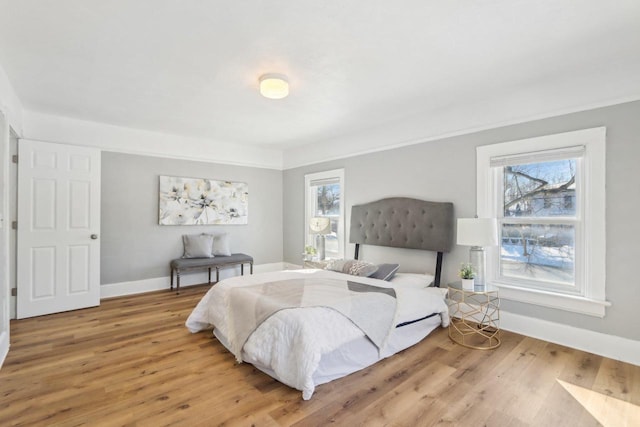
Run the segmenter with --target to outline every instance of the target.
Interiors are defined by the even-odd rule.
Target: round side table
[[[500,303],[498,288],[489,284],[481,287],[477,286],[472,290],[464,290],[460,282],[448,284],[448,302],[450,315],[449,336],[453,342],[469,348],[487,350],[496,348],[501,345],[499,324],[500,316],[499,307]]]

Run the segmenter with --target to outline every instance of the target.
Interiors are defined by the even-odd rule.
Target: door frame
[[[1,367],[8,353],[10,344],[10,309],[9,258],[9,252],[10,248],[9,241],[10,234],[9,207],[9,166],[10,158],[9,149],[10,127],[7,115],[0,108],[0,172],[2,185],[0,189],[0,244],[2,247],[0,251],[0,270],[2,274],[0,278],[0,302],[3,306],[0,310],[0,367]]]

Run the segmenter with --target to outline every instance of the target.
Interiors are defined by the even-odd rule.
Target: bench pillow
[[[184,252],[182,258],[213,258],[212,250],[213,242],[213,236],[205,234],[198,234],[196,235],[183,235]]]
[[[213,240],[211,248],[211,254],[214,256],[231,256],[230,241],[228,233],[216,233],[214,234],[206,234],[212,237]]]

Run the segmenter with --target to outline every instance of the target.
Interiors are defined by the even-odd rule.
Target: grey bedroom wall
[[[182,255],[182,235],[214,231],[226,231],[231,235],[231,251],[253,255],[256,265],[282,261],[283,248],[282,237],[282,171],[275,170],[181,160],[108,152],[102,152],[101,211],[101,284],[117,283],[168,276],[169,261]],[[249,225],[183,226],[158,226],[159,175],[194,177],[247,182],[249,186]]]
[[[640,306],[640,285],[637,281],[635,264],[639,262],[640,216],[640,166],[640,101],[524,123],[426,143],[288,170],[284,172],[284,261],[299,264],[303,244],[304,174],[343,167],[345,171],[346,203],[348,213],[352,205],[392,196],[408,196],[438,201],[450,201],[454,203],[456,217],[471,217],[475,214],[476,181],[476,157],[475,150],[477,146],[601,126],[607,126],[606,179],[607,236],[606,251],[606,297],[612,304],[603,319],[532,305],[503,300],[502,307],[506,311],[636,340],[640,340],[640,329],[629,327]],[[422,271],[433,268],[426,256],[387,248],[380,251],[365,246],[362,259],[378,262],[383,259],[401,263],[401,271]],[[445,255],[443,274],[444,283],[455,280],[458,265],[467,259],[469,248],[457,247],[449,254]],[[346,252],[349,257],[353,257],[353,246],[349,245]]]

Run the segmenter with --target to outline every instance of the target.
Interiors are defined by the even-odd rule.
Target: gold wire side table
[[[460,282],[448,284],[448,302],[450,315],[449,336],[452,341],[468,348],[486,350],[497,348],[501,344],[499,327],[500,313],[499,309],[500,301],[497,287],[488,284],[481,287],[477,286],[472,290],[464,290]]]

